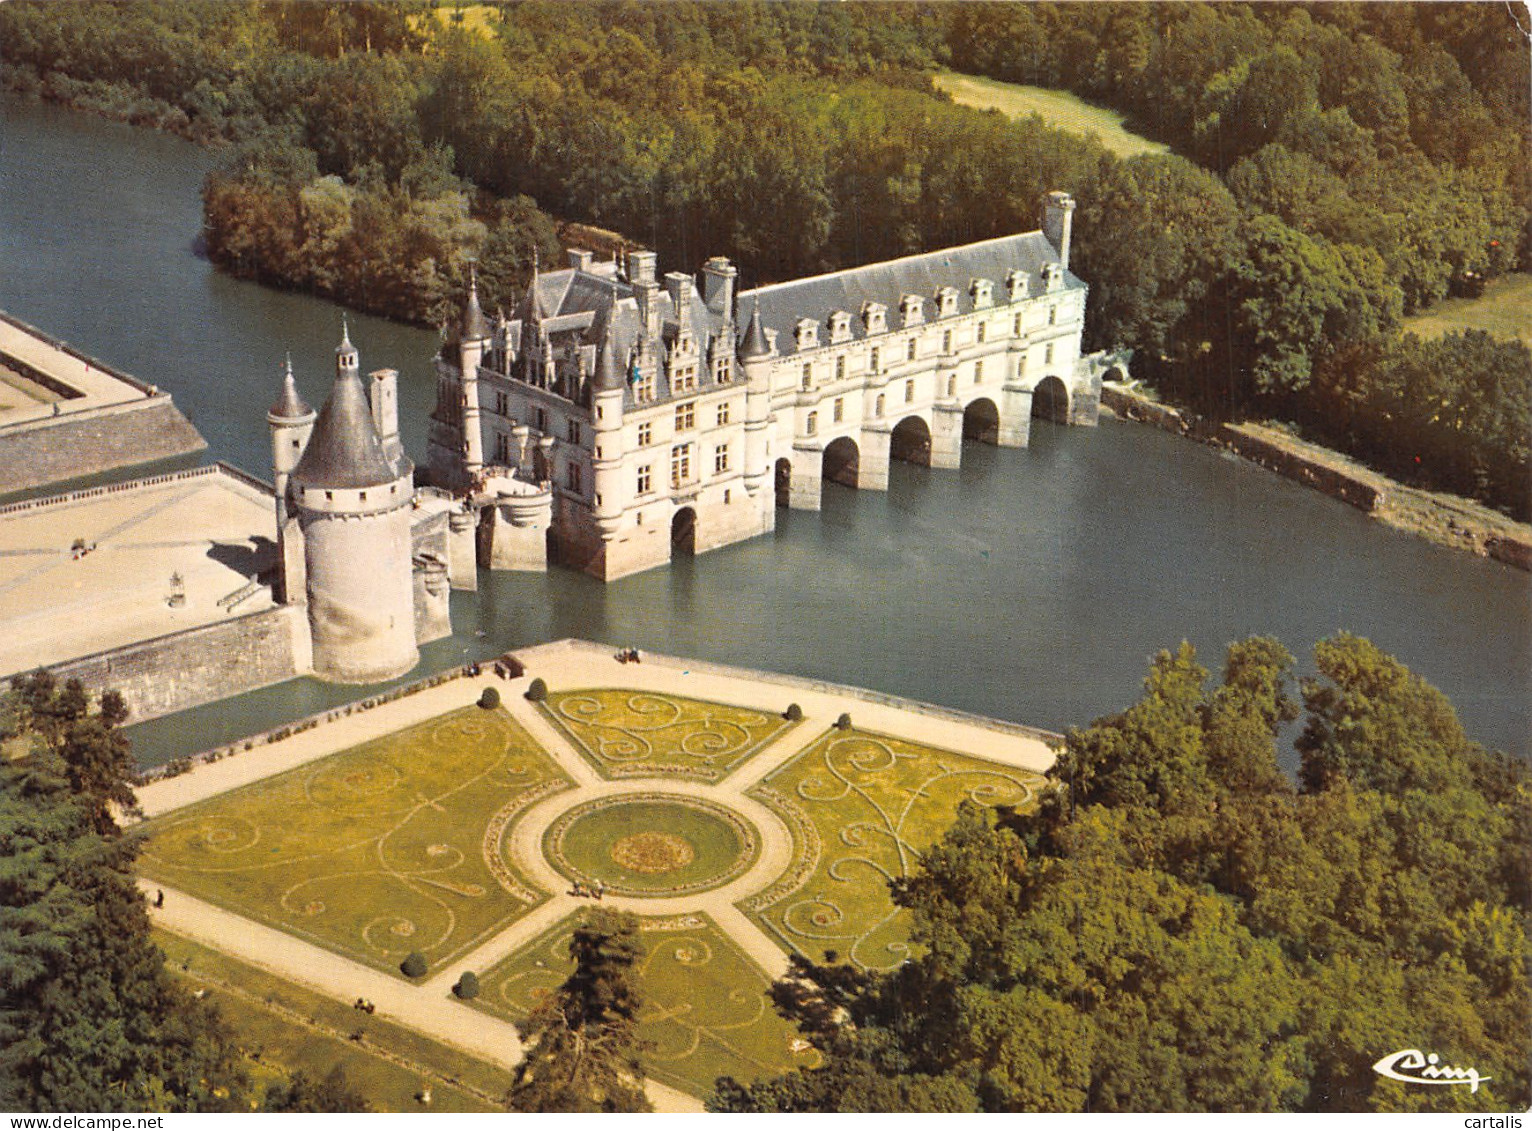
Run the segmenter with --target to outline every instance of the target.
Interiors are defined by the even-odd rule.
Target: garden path
[[[787,955],[734,904],[781,875],[792,862],[793,838],[778,816],[745,793],[824,734],[848,708],[859,728],[1043,773],[1054,761],[1046,732],[984,720],[852,688],[648,654],[638,663],[619,664],[612,648],[579,641],[560,641],[518,651],[527,673],[509,682],[491,673],[456,679],[140,788],[139,803],[146,816],[156,816],[445,714],[475,700],[486,686],[500,690],[502,705],[573,779],[577,786],[533,806],[517,821],[510,834],[509,852],[553,897],[425,983],[411,984],[167,887],[163,906],[150,911],[156,924],[344,1002],[366,997],[389,1018],[491,1063],[512,1069],[522,1055],[515,1026],[457,1003],[449,992],[461,970],[488,970],[591,900],[573,897],[541,853],[543,833],[559,814],[587,799],[651,790],[717,800],[747,816],[761,834],[760,858],[741,877],[711,891],[686,896],[637,898],[607,895],[603,906],[650,916],[703,911],[773,979],[787,973]],[[542,678],[552,690],[617,687],[726,703],[777,715],[796,702],[804,719],[715,784],[665,778],[605,780],[524,694],[533,678]],[[650,1080],[646,1087],[657,1111],[701,1111],[700,1100]],[[150,893],[164,886],[146,881],[141,884]]]
[[[164,906],[150,908],[154,924],[330,997],[348,1002],[365,997],[385,1017],[487,1062],[507,1068],[507,1076],[523,1056],[515,1026],[455,1002],[448,992],[434,992],[442,978],[417,986],[398,979],[160,884],[140,881],[147,897],[163,890]],[[645,1087],[655,1110],[665,1112],[701,1112],[703,1104],[693,1096],[650,1080]]]

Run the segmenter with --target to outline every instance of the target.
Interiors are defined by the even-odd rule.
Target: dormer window
[[[1062,282],[1062,269],[1060,265],[1055,263],[1051,263],[1044,266],[1042,273],[1044,290],[1050,293],[1058,288]]]
[[[900,310],[903,326],[909,326],[918,324],[923,321],[923,300],[919,295],[907,294],[901,299]]]
[[[843,311],[837,311],[832,313],[829,319],[830,339],[833,344],[849,340],[851,336],[850,325],[850,313]]]
[[[800,351],[817,347],[818,343],[818,325],[813,319],[800,319],[795,326],[795,348]]]
[[[993,300],[992,291],[993,285],[991,280],[984,278],[976,278],[971,281],[969,291],[975,309],[981,309],[991,307]]]
[[[1018,270],[1012,270],[1007,274],[1005,282],[1009,301],[1013,302],[1027,297],[1029,292],[1028,278],[1025,272]]]
[[[958,293],[955,287],[946,286],[941,288],[936,292],[935,299],[938,313],[938,317],[949,317],[957,312],[957,305]]]
[[[862,306],[862,317],[865,329],[868,334],[877,334],[885,332],[887,328],[886,320],[887,308],[883,304],[869,301]]]

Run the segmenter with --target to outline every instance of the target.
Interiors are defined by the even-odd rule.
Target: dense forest
[[[1469,742],[1444,696],[1364,640],[1342,635],[1316,646],[1317,677],[1302,680],[1301,770],[1296,785],[1277,765],[1277,733],[1301,712],[1290,691],[1291,656],[1276,642],[1256,637],[1230,647],[1222,680],[1213,687],[1188,645],[1155,659],[1139,702],[1070,735],[1039,813],[997,813],[971,805],[894,894],[913,913],[918,956],[888,975],[800,959],[773,995],[824,1055],[822,1066],[748,1085],[721,1079],[710,1106],[719,1111],[1523,1111],[1530,1100],[1527,904],[1532,891],[1532,776],[1526,764]],[[1411,1086],[1381,1077],[1372,1065],[1398,1049],[1420,1049],[1494,1079],[1475,1089]]]
[[[359,308],[428,323],[443,319],[477,256],[489,302],[510,306],[534,250],[555,251],[555,218],[607,228],[688,270],[713,253],[733,257],[747,286],[1035,227],[1041,193],[1062,187],[1077,196],[1075,269],[1092,285],[1086,345],[1134,347],[1134,371],[1168,396],[1208,414],[1281,418],[1406,480],[1475,496],[1526,519],[1531,499],[1532,357],[1523,345],[1455,335],[1427,344],[1400,336],[1399,320],[1461,286],[1532,263],[1527,37],[1511,7],[1491,4],[1109,4],[525,3],[438,10],[435,4],[13,3],[0,7],[4,85],[239,147],[206,185],[206,235],[213,259],[233,273],[336,297]],[[1174,153],[1118,159],[1092,140],[950,104],[930,82],[941,67],[1068,89],[1126,112],[1135,128],[1171,145]]]

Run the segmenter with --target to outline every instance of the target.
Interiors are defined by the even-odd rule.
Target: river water
[[[605,586],[561,568],[542,575],[482,573],[479,592],[453,594],[454,637],[428,647],[412,677],[535,642],[569,635],[847,683],[1049,728],[1082,725],[1133,701],[1152,653],[1188,638],[1216,672],[1226,642],[1254,633],[1278,636],[1308,669],[1313,642],[1341,628],[1369,637],[1448,693],[1475,739],[1526,755],[1532,745],[1532,610],[1526,573],[1446,550],[1377,525],[1350,508],[1211,450],[1138,425],[1106,421],[1096,430],[1037,423],[1025,451],[966,445],[961,471],[934,471],[895,462],[887,494],[826,485],[822,513],[780,511],[776,534]],[[334,304],[223,278],[197,253],[201,178],[218,156],[174,138],[34,104],[0,101],[0,307],[171,393],[209,441],[212,455],[270,479],[264,411],[273,398],[284,352],[290,350],[304,395],[317,406],[328,389],[341,314]],[[131,728],[141,760],[152,765],[372,692],[300,680]],[[417,461],[423,459],[435,334],[353,315],[351,334],[366,366],[399,368],[404,442]]]

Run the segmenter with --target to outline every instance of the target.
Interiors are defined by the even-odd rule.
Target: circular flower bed
[[[721,886],[745,872],[758,857],[759,839],[754,828],[734,811],[712,802],[673,794],[645,793],[603,798],[577,805],[554,821],[544,836],[544,852],[549,861],[567,878],[586,887],[600,886],[612,894],[659,897],[689,894]]]

